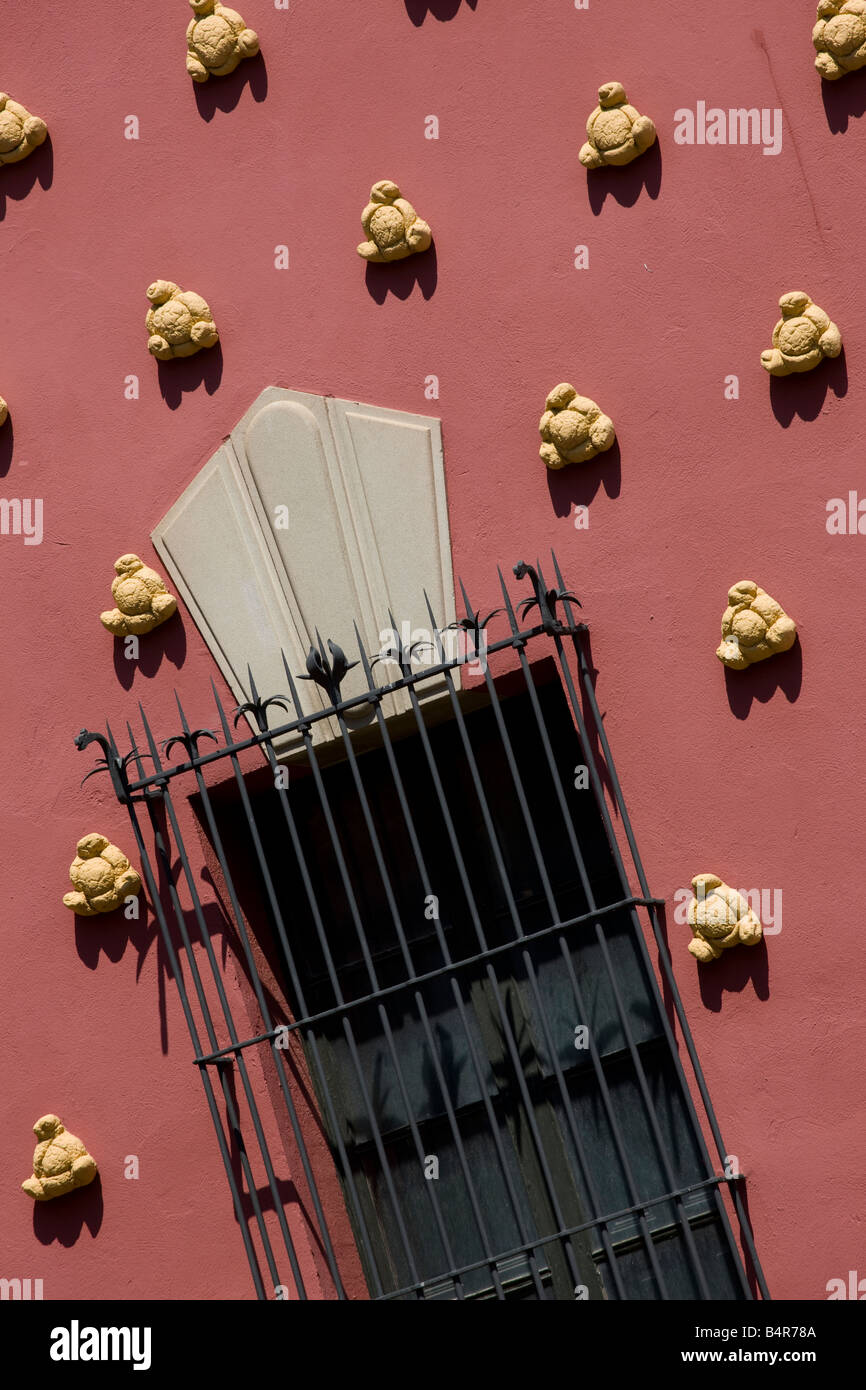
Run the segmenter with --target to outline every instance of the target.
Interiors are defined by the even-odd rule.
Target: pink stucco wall
[[[250,0],[243,13],[260,34],[263,56],[220,84],[196,91],[184,70],[185,5],[173,0],[132,8],[95,0],[79,15],[50,0],[5,27],[3,86],[49,123],[52,144],[0,177],[3,325],[0,384],[14,421],[0,436],[3,496],[44,499],[43,544],[0,535],[5,682],[0,747],[3,788],[3,1118],[0,1137],[2,1276],[43,1278],[46,1298],[249,1298],[252,1287],[175,989],[159,970],[154,926],[75,924],[59,903],[77,836],[95,827],[129,844],[126,814],[73,748],[76,730],[133,717],[140,697],[159,728],[174,731],[173,686],[206,723],[212,660],[187,614],[149,642],[133,674],[99,624],[117,554],[133,549],[153,560],[148,533],[263,387],[271,383],[442,416],[455,566],[477,602],[496,604],[495,567],[556,549],[591,627],[599,697],[653,891],[665,897],[674,964],[727,1143],[745,1172],[756,1241],[775,1297],[823,1299],[827,1281],[863,1264],[862,965],[856,895],[866,862],[860,821],[866,754],[856,710],[866,668],[861,629],[864,537],[828,535],[825,503],[862,486],[866,393],[866,297],[859,253],[866,74],[824,90],[812,66],[813,0],[646,5],[634,0],[508,0],[384,0],[347,9],[345,0]],[[782,889],[783,928],[760,950],[697,973],[673,899],[697,871],[714,871],[738,888]],[[29,1206],[17,1185],[29,1172],[32,1120],[55,1108],[100,1160],[103,1204],[83,1227]],[[713,654],[728,585],[747,576],[764,586],[799,621],[801,647],[750,674],[726,676]],[[772,386],[760,366],[782,291],[804,287],[842,327],[846,357],[806,379]],[[553,477],[538,460],[536,426],[548,388],[568,379],[615,418],[619,454]],[[661,148],[627,171],[587,176],[576,158],[598,83],[615,78],[658,124]],[[384,272],[366,271],[354,251],[371,182],[395,178],[435,231],[435,253]],[[159,367],[146,351],[144,288],[164,276],[205,295],[221,328],[221,350]],[[698,105],[782,110],[782,149],[675,144],[675,110]],[[589,530],[574,529],[573,504],[590,504]],[[123,1179],[127,1154],[140,1156],[140,1180]],[[428,375],[440,377],[438,403],[423,396]],[[126,116],[139,118],[140,139],[124,138]],[[285,244],[291,267],[275,270],[275,247]],[[425,139],[426,116],[438,116],[439,140]],[[139,377],[140,399],[124,397],[128,375]],[[588,247],[589,268],[573,268],[577,245]],[[724,398],[729,375],[739,377],[739,399]]]

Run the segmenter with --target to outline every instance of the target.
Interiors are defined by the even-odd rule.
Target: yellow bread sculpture
[[[0,428],[5,423],[8,417],[8,406],[5,400],[0,396]]]
[[[186,65],[189,75],[198,83],[206,82],[210,76],[223,76],[232,73],[244,58],[253,57],[259,52],[259,40],[255,32],[246,26],[241,16],[235,11],[222,5],[218,0],[189,0],[196,17],[190,21],[187,32],[188,51]]]
[[[786,615],[780,605],[752,581],[740,581],[729,590],[727,608],[721,621],[722,641],[716,652],[717,657],[729,668],[740,670],[775,654],[785,652],[793,646],[797,633],[795,622]]]
[[[6,93],[0,93],[0,164],[8,164],[17,162],[23,159],[45,141],[48,132],[45,123],[41,118],[32,115],[21,105],[13,100]]]
[[[366,260],[379,263],[399,260],[428,249],[433,241],[430,226],[419,217],[410,203],[402,197],[398,185],[388,180],[382,180],[373,185],[370,196],[371,200],[362,213],[362,225],[368,240],[357,247],[358,254]]]
[[[589,116],[586,127],[588,139],[579,152],[580,163],[590,169],[611,165],[618,166],[627,164],[648,150],[656,141],[656,129],[650,117],[643,116],[628,103],[624,87],[618,82],[607,82],[600,87],[598,93],[599,104]]]
[[[75,890],[64,895],[63,904],[78,915],[89,916],[111,912],[120,906],[126,897],[137,895],[141,888],[141,879],[124,854],[103,835],[91,833],[81,838],[77,845],[77,856],[70,865],[69,876]]]
[[[708,963],[718,959],[724,950],[740,944],[755,945],[761,940],[763,932],[761,923],[742,895],[729,887],[715,875],[699,874],[694,877],[691,884],[694,895],[688,906],[687,920],[694,936],[687,949],[699,962]]]
[[[149,286],[146,293],[152,304],[146,315],[146,325],[149,336],[148,349],[158,360],[169,360],[176,357],[189,357],[203,348],[212,347],[218,340],[218,333],[209,307],[202,297],[191,291],[183,291],[173,282],[158,280]]]
[[[866,65],[866,0],[820,0],[817,10],[818,21],[813,29],[812,40],[817,53],[814,65],[823,79],[834,81]]]
[[[49,1114],[40,1118],[32,1128],[39,1142],[33,1155],[33,1175],[22,1183],[22,1189],[37,1201],[46,1201],[69,1193],[92,1182],[97,1172],[97,1165],[81,1140],[67,1131],[57,1115]]]
[[[616,438],[613,423],[592,400],[578,395],[574,387],[566,382],[556,386],[547,396],[545,412],[541,418],[539,428],[543,441],[539,453],[548,468],[558,470],[570,463],[587,461],[599,453],[611,448]]]
[[[774,327],[772,338],[773,347],[761,354],[761,364],[771,375],[781,376],[808,371],[819,365],[825,357],[834,358],[839,356],[842,346],[841,332],[825,312],[812,302],[806,292],[794,291],[783,295],[778,302],[783,315]]]
[[[152,569],[144,565],[138,556],[132,553],[121,556],[115,563],[116,577],[112,583],[112,595],[117,605],[115,609],[100,613],[100,620],[105,628],[116,636],[141,635],[148,633],[171,617],[176,611],[177,601],[167,590],[162,578]]]

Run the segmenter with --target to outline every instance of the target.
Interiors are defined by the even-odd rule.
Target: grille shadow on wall
[[[216,728],[192,730],[179,704],[182,732],[159,745],[142,712],[145,745],[121,755],[113,736],[81,731],[78,746],[99,743],[118,799],[128,807],[146,885],[181,999],[258,1297],[413,1299],[768,1299],[739,1184],[723,1177],[724,1147],[677,991],[655,899],[649,893],[596,701],[585,636],[554,557],[557,588],[548,590],[539,568],[515,567],[534,592],[517,604],[502,581],[504,607],[483,620],[466,601],[462,652],[451,654],[430,610],[435,658],[419,672],[399,639],[391,669],[357,649],[366,689],[343,700],[347,658],[332,641],[311,651],[302,679],[317,683],[326,700],[304,700],[294,673],[285,665],[285,694],[253,698],[229,718],[215,688]],[[219,950],[180,829],[182,798],[190,797],[211,850],[212,879],[231,928]],[[646,911],[717,1156],[711,1160],[650,961],[637,909]],[[253,1029],[232,1017],[229,948],[252,999]],[[629,846],[640,894],[633,893],[605,800],[605,778]],[[339,761],[315,739],[315,723],[335,720]],[[303,747],[286,773],[273,748],[289,734]],[[483,679],[473,691],[458,691],[459,670],[479,658]],[[385,720],[382,702],[398,691],[411,708],[400,721]],[[425,706],[418,689],[430,679],[445,685],[445,699]],[[363,706],[373,711],[365,737],[352,733],[352,713]],[[728,1216],[729,1198],[749,1267],[743,1264]],[[259,732],[242,738],[234,730],[250,716]],[[249,756],[258,747],[267,763],[250,775]],[[485,644],[486,625],[505,634]]]

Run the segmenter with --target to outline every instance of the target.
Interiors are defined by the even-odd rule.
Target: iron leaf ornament
[[[251,698],[234,709],[234,728],[245,714],[251,714],[255,720],[260,732],[268,732],[267,710],[272,705],[279,707],[285,712],[289,713],[289,707],[286,701],[288,697],[277,695],[262,699],[259,695],[251,669],[248,664],[247,671]]]
[[[328,660],[320,635],[317,630],[318,649],[311,645],[306,661],[307,675],[299,675],[299,679],[313,681],[326,691],[335,707],[340,703],[341,698],[340,687],[349,671],[358,665],[358,662],[349,662],[341,647],[329,638],[327,644],[330,651],[332,660]]]
[[[480,653],[483,642],[482,634],[492,619],[506,610],[500,608],[496,608],[482,618],[480,609],[473,611],[467,602],[467,615],[449,624],[445,630],[458,630],[472,636],[475,653]],[[463,590],[464,598],[466,598],[465,590]]]
[[[179,744],[183,746],[187,753],[188,759],[192,764],[198,756],[198,743],[203,738],[208,738],[218,745],[219,740],[216,734],[210,729],[203,728],[189,731],[166,740],[162,744],[164,755],[167,759],[174,745]]]
[[[113,743],[105,735],[92,731],[83,729],[75,736],[74,743],[78,750],[82,751],[92,743],[97,743],[103,751],[104,756],[96,761],[94,766],[81,781],[81,786],[92,776],[99,772],[108,771],[115,791],[120,801],[125,803],[129,798],[128,779],[126,770],[129,763],[135,759],[152,759],[151,754],[141,753],[134,745],[125,756],[121,757]]]
[[[546,590],[539,566],[535,568],[522,561],[512,569],[515,576],[519,581],[528,575],[533,586],[534,596],[521,601],[519,605],[521,616],[525,616],[533,607],[537,607],[542,624],[546,631],[551,632],[558,630],[560,624],[555,612],[556,604],[563,601],[573,602],[579,607],[583,607],[576,595],[562,586]]]

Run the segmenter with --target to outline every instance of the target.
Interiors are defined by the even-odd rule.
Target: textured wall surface
[[[12,414],[0,437],[3,497],[43,500],[42,544],[0,534],[5,682],[0,748],[3,788],[3,1128],[0,1137],[2,1277],[43,1277],[46,1298],[250,1298],[252,1287],[180,1007],[149,917],[137,925],[76,923],[61,905],[72,845],[92,825],[127,847],[128,819],[102,777],[78,786],[91,763],[71,742],[80,726],[123,725],[143,699],[156,727],[174,733],[173,685],[199,723],[209,722],[212,660],[186,612],[143,641],[139,664],[116,658],[101,622],[115,557],[131,550],[153,564],[149,532],[268,383],[442,417],[454,565],[477,605],[496,606],[495,568],[556,549],[591,629],[599,698],[653,892],[665,897],[674,964],[727,1144],[745,1173],[757,1245],[775,1297],[823,1299],[828,1280],[862,1264],[864,972],[852,903],[866,863],[861,825],[866,753],[857,712],[866,666],[860,623],[866,536],[828,534],[826,502],[866,486],[866,287],[862,274],[866,74],[824,87],[813,66],[811,0],[666,5],[664,15],[637,0],[462,0],[382,0],[347,12],[345,0],[249,0],[242,8],[262,47],[231,76],[196,88],[185,71],[186,5],[166,0],[134,10],[92,0],[86,25],[70,23],[68,6],[47,0],[4,35],[3,88],[46,121],[51,137],[21,165],[0,170],[0,245],[3,249],[1,387]],[[708,867],[737,890],[782,890],[783,930],[706,968],[690,958],[674,895]],[[34,1210],[18,1186],[30,1170],[33,1120],[53,1109],[98,1157],[104,1206],[80,1229]],[[714,655],[727,589],[752,578],[796,618],[801,640],[792,651],[746,672],[726,672]],[[550,383],[569,380],[616,421],[617,446],[588,464],[550,474],[538,457],[538,421]],[[786,290],[805,289],[842,329],[844,354],[805,377],[770,382],[760,363]],[[187,362],[156,363],[147,353],[145,288],[158,277],[194,286],[214,311],[221,343]],[[588,173],[577,160],[600,83],[615,79],[657,126],[658,144],[628,168]],[[369,188],[393,178],[434,229],[434,251],[392,267],[364,266],[356,254]],[[675,142],[675,111],[764,109],[770,146]],[[589,505],[589,529],[574,528],[574,505]],[[138,1181],[122,1177],[127,1154],[142,1162]],[[440,399],[424,399],[428,376],[439,376]],[[289,268],[275,268],[276,247],[289,247]]]

